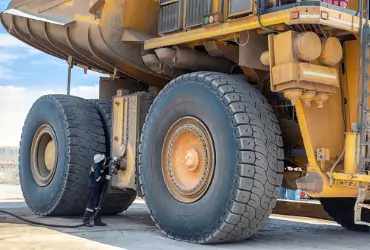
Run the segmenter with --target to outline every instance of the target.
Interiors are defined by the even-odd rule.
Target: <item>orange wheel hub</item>
[[[171,194],[178,200],[185,203],[190,203],[199,200],[206,192],[211,182],[214,171],[214,152],[213,143],[210,134],[204,124],[198,119],[191,117],[184,117],[175,122],[169,130],[165,138],[165,142],[162,151],[162,172],[167,187]]]

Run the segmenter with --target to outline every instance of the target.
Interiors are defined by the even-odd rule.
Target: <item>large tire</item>
[[[354,198],[321,198],[320,201],[324,210],[326,211],[331,218],[343,227],[347,229],[352,231],[369,232],[370,228],[364,225],[358,225],[354,223],[354,210],[356,199]],[[362,214],[362,219],[370,223],[370,211],[364,208]]]
[[[106,149],[103,125],[96,109],[92,104],[81,98],[72,96],[60,95],[48,95],[40,98],[34,103],[28,114],[24,124],[20,144],[19,163],[20,181],[22,190],[26,203],[33,212],[39,215],[57,215],[59,216],[80,215],[84,212],[87,199],[87,186],[90,167],[92,163],[93,156],[98,153],[104,153]],[[38,184],[37,179],[40,183],[40,179],[35,177],[35,168],[31,161],[34,137],[42,126],[50,127],[55,135],[57,161],[50,182]],[[36,165],[41,167],[41,163]]]
[[[146,119],[141,137],[139,169],[142,190],[152,218],[158,227],[170,238],[201,244],[230,242],[243,240],[254,234],[266,221],[276,204],[279,188],[282,183],[282,174],[284,170],[283,144],[278,122],[272,109],[260,92],[244,81],[229,75],[210,72],[199,72],[181,76],[169,83],[156,99],[151,107]],[[213,141],[215,155],[214,174],[206,193],[198,200],[190,203],[181,202],[172,195],[166,185],[163,173],[161,152],[167,131],[171,128],[173,123],[183,117],[194,117],[202,121],[208,129]]]
[[[112,133],[112,102],[110,101],[104,101],[93,99],[87,100],[92,103],[96,108],[97,109],[103,123],[104,127],[104,131],[106,139],[106,151],[105,155],[110,156],[111,135]]]
[[[128,209],[132,204],[136,198],[136,192],[133,190],[122,190],[110,187],[103,202],[101,213],[103,214],[110,215],[118,214]],[[106,137],[107,147],[106,155],[110,157],[110,149],[112,130],[112,101],[88,100],[93,103],[98,110],[104,125],[105,135]]]

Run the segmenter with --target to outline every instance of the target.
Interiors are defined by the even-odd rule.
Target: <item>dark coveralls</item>
[[[99,163],[94,163],[91,167],[88,184],[89,189],[88,190],[88,199],[83,221],[86,222],[93,216],[98,207],[101,195],[103,190],[105,179],[105,175],[109,174],[109,168],[104,167],[109,164],[110,158],[106,158],[105,162],[106,164],[104,166],[104,160]],[[100,211],[97,211],[97,216],[95,217],[94,224],[102,224],[101,219]]]

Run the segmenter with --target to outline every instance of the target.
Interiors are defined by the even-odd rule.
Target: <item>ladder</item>
[[[370,61],[367,56],[370,51],[370,36],[369,19],[367,13],[369,13],[368,10],[367,0],[365,0],[366,4],[364,9],[359,8],[360,18],[359,33],[360,31],[359,51],[359,55],[358,68],[360,69],[358,75],[358,84],[357,99],[358,101],[356,118],[357,120],[357,129],[360,134],[360,142],[359,144],[360,148],[358,166],[358,173],[362,174],[367,170],[366,167],[370,161],[370,155],[366,152],[370,152],[370,143],[367,137],[368,131],[370,131],[370,127],[368,123],[367,118],[370,114],[370,107],[368,107],[368,102],[370,95],[368,87],[368,81],[370,81],[370,77],[368,68],[370,64]],[[359,0],[359,6],[363,5],[363,0]],[[363,23],[364,16],[366,21]],[[358,137],[357,140],[358,143]]]
[[[368,87],[368,82],[370,81],[370,77],[368,68],[370,65],[370,57],[368,56],[370,51],[370,38],[369,15],[369,7],[368,0],[358,0],[358,11],[360,18],[359,31],[360,35],[359,48],[359,54],[358,69],[359,67],[358,82],[357,101],[358,101],[356,118],[357,130],[360,134],[356,139],[357,144],[359,142],[360,149],[358,162],[358,174],[364,174],[370,170],[370,142],[369,138],[370,126],[368,119],[370,116],[370,107],[368,107],[368,101],[370,97],[370,93]],[[370,222],[362,220],[362,209],[370,209],[370,205],[364,202],[370,198],[366,188],[360,186],[354,209],[354,224],[370,226]],[[355,157],[357,160],[357,151]],[[364,18],[366,22],[362,22]],[[364,8],[360,7],[364,5]]]

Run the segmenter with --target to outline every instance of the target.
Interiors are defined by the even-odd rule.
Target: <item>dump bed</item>
[[[140,7],[127,0],[113,0],[111,4],[106,4],[104,15],[98,16],[89,13],[90,9],[103,1],[84,0],[75,1],[65,0],[12,0],[7,8],[1,15],[1,21],[4,27],[10,34],[33,47],[58,58],[65,60],[72,55],[76,64],[84,68],[112,74],[116,71],[118,75],[125,76],[153,85],[161,85],[166,82],[166,78],[146,69],[141,59],[142,41],[146,38],[153,37],[157,34],[156,25],[146,25],[148,23],[156,24],[158,15],[158,1],[142,1]]]

